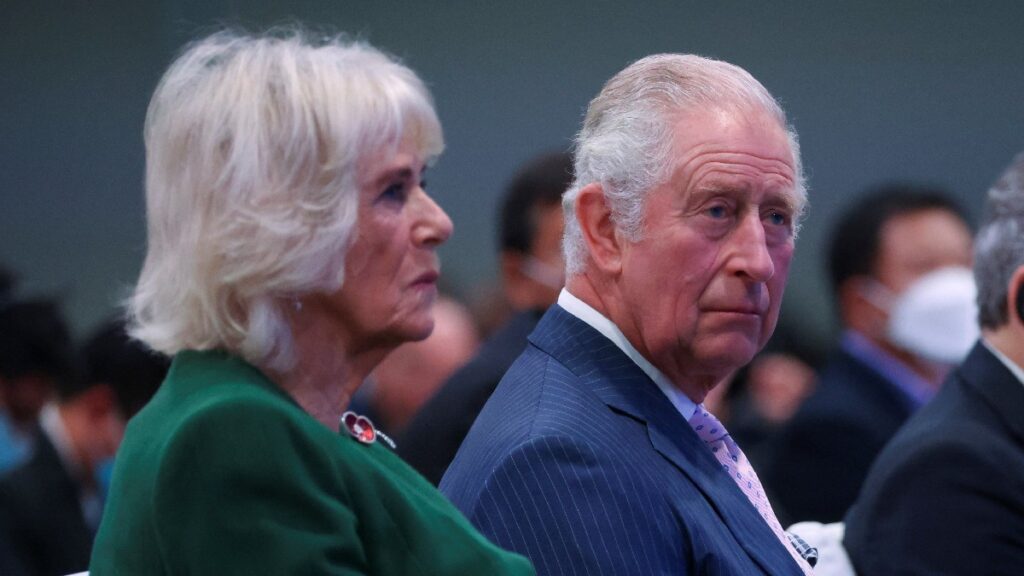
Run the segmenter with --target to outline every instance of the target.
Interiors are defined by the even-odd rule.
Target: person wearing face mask
[[[933,397],[948,370],[965,356],[978,333],[975,323],[974,285],[969,268],[971,261],[971,234],[965,213],[942,190],[916,185],[894,184],[871,189],[840,217],[831,242],[828,263],[838,313],[843,329],[839,345],[820,372],[817,389],[775,439],[765,480],[788,521],[839,522],[853,501],[875,456],[909,416]]]
[[[555,302],[564,283],[563,263],[560,248],[563,229],[561,197],[572,181],[573,168],[571,155],[563,152],[541,154],[521,167],[508,186],[499,217],[499,256],[504,293],[516,314],[485,342],[472,360],[449,378],[415,416],[397,442],[399,455],[434,484],[438,484],[478,414],[504,374],[527,345],[527,336],[532,332],[546,309]]]
[[[165,376],[169,362],[128,338],[122,321],[109,321],[96,330],[82,350],[82,376],[57,381],[58,401],[44,406],[39,419],[40,429],[34,456],[0,481],[0,538],[8,543],[9,565],[18,566],[14,574],[38,575],[63,574],[80,570],[88,565],[93,539],[100,521],[114,455],[121,441],[126,421],[149,400]]]
[[[974,262],[981,337],[964,361],[949,375],[935,399],[913,416],[880,454],[846,520],[845,546],[859,575],[1019,575],[1024,564],[1024,156],[1022,152],[989,191],[985,213],[975,244]]]

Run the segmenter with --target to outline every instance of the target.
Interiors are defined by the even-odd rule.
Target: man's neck
[[[886,340],[867,336],[865,335],[874,345],[896,360],[903,364],[931,386],[933,390],[938,390],[948,371],[946,366],[926,361],[914,354],[893,345]]]
[[[573,295],[568,289],[564,289],[559,296],[557,303],[564,310],[587,324],[607,338],[617,347],[647,375],[668,398],[684,418],[688,420],[693,415],[697,403],[687,395],[645,357],[640,354],[612,321],[590,305]]]
[[[724,376],[690,376],[680,371],[678,366],[666,366],[659,363],[647,347],[640,333],[640,329],[628,311],[629,307],[624,305],[615,284],[597,284],[586,273],[568,278],[566,290],[609,320],[617,328],[632,347],[638,353],[665,376],[674,386],[696,404],[701,403],[708,391],[720,382]]]
[[[73,407],[63,404],[52,403],[47,405],[40,414],[40,426],[55,449],[69,475],[75,478],[81,483],[91,485],[92,481],[91,471],[92,464],[84,447],[83,431],[80,416]]]

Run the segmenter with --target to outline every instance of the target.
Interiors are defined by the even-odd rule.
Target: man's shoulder
[[[1018,566],[1023,557],[1018,547],[1014,553],[1001,543],[1005,534],[1024,528],[1024,449],[1005,434],[956,378],[951,378],[937,397],[911,418],[880,454],[865,481],[859,497],[847,516],[846,546],[859,569],[870,574],[888,565],[893,570],[912,564],[930,570],[941,566],[950,573],[988,573],[989,567],[1007,566],[1008,557],[1013,556]]]
[[[34,449],[30,457],[16,467],[0,475],[0,498],[8,500],[10,504],[24,504],[40,496],[47,498],[46,494],[58,487],[73,486],[73,481],[65,469],[54,447],[45,434],[38,429],[35,433]]]
[[[885,377],[863,362],[841,350],[834,353],[819,375],[816,389],[793,418],[793,425],[798,427],[805,424],[818,428],[823,427],[866,427],[885,430],[887,437],[896,428],[905,421],[910,412],[908,407],[895,388]]]
[[[644,434],[641,425],[613,412],[581,379],[562,363],[534,345],[530,345],[508,371],[473,425],[442,483],[442,488],[453,493],[460,491],[457,486],[467,484],[478,488],[497,470],[505,466],[529,466],[534,472],[583,464],[613,469],[622,463],[621,450],[624,442],[633,442]]]
[[[959,454],[976,457],[975,467],[994,468],[1016,462],[1018,468],[1024,469],[1024,451],[1010,439],[1000,427],[997,414],[957,373],[953,373],[933,400],[912,416],[893,438],[880,455],[877,467],[872,476],[920,467],[924,469],[955,467],[946,456]],[[1008,461],[984,463],[1000,452],[1012,458]]]
[[[516,360],[505,374],[478,416],[467,440],[472,441],[474,437],[486,436],[490,445],[508,448],[541,433],[575,435],[580,429],[572,424],[577,420],[589,418],[585,414],[601,406],[597,399],[580,385],[580,380],[563,364],[544,351],[531,344]]]
[[[536,326],[540,316],[534,311],[518,313],[484,342],[475,356],[449,379],[445,386],[465,390],[483,387],[491,390],[511,365],[526,348],[529,335]]]

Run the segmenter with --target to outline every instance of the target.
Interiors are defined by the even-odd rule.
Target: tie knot
[[[706,443],[713,443],[728,436],[728,432],[719,420],[707,411],[702,405],[698,405],[693,415],[688,421],[690,425],[702,440]]]

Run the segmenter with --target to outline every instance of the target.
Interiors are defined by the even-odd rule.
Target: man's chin
[[[736,370],[749,363],[761,348],[760,343],[758,339],[745,336],[734,336],[715,339],[708,343],[698,354],[698,361],[709,367],[715,367],[722,371],[731,371]]]

